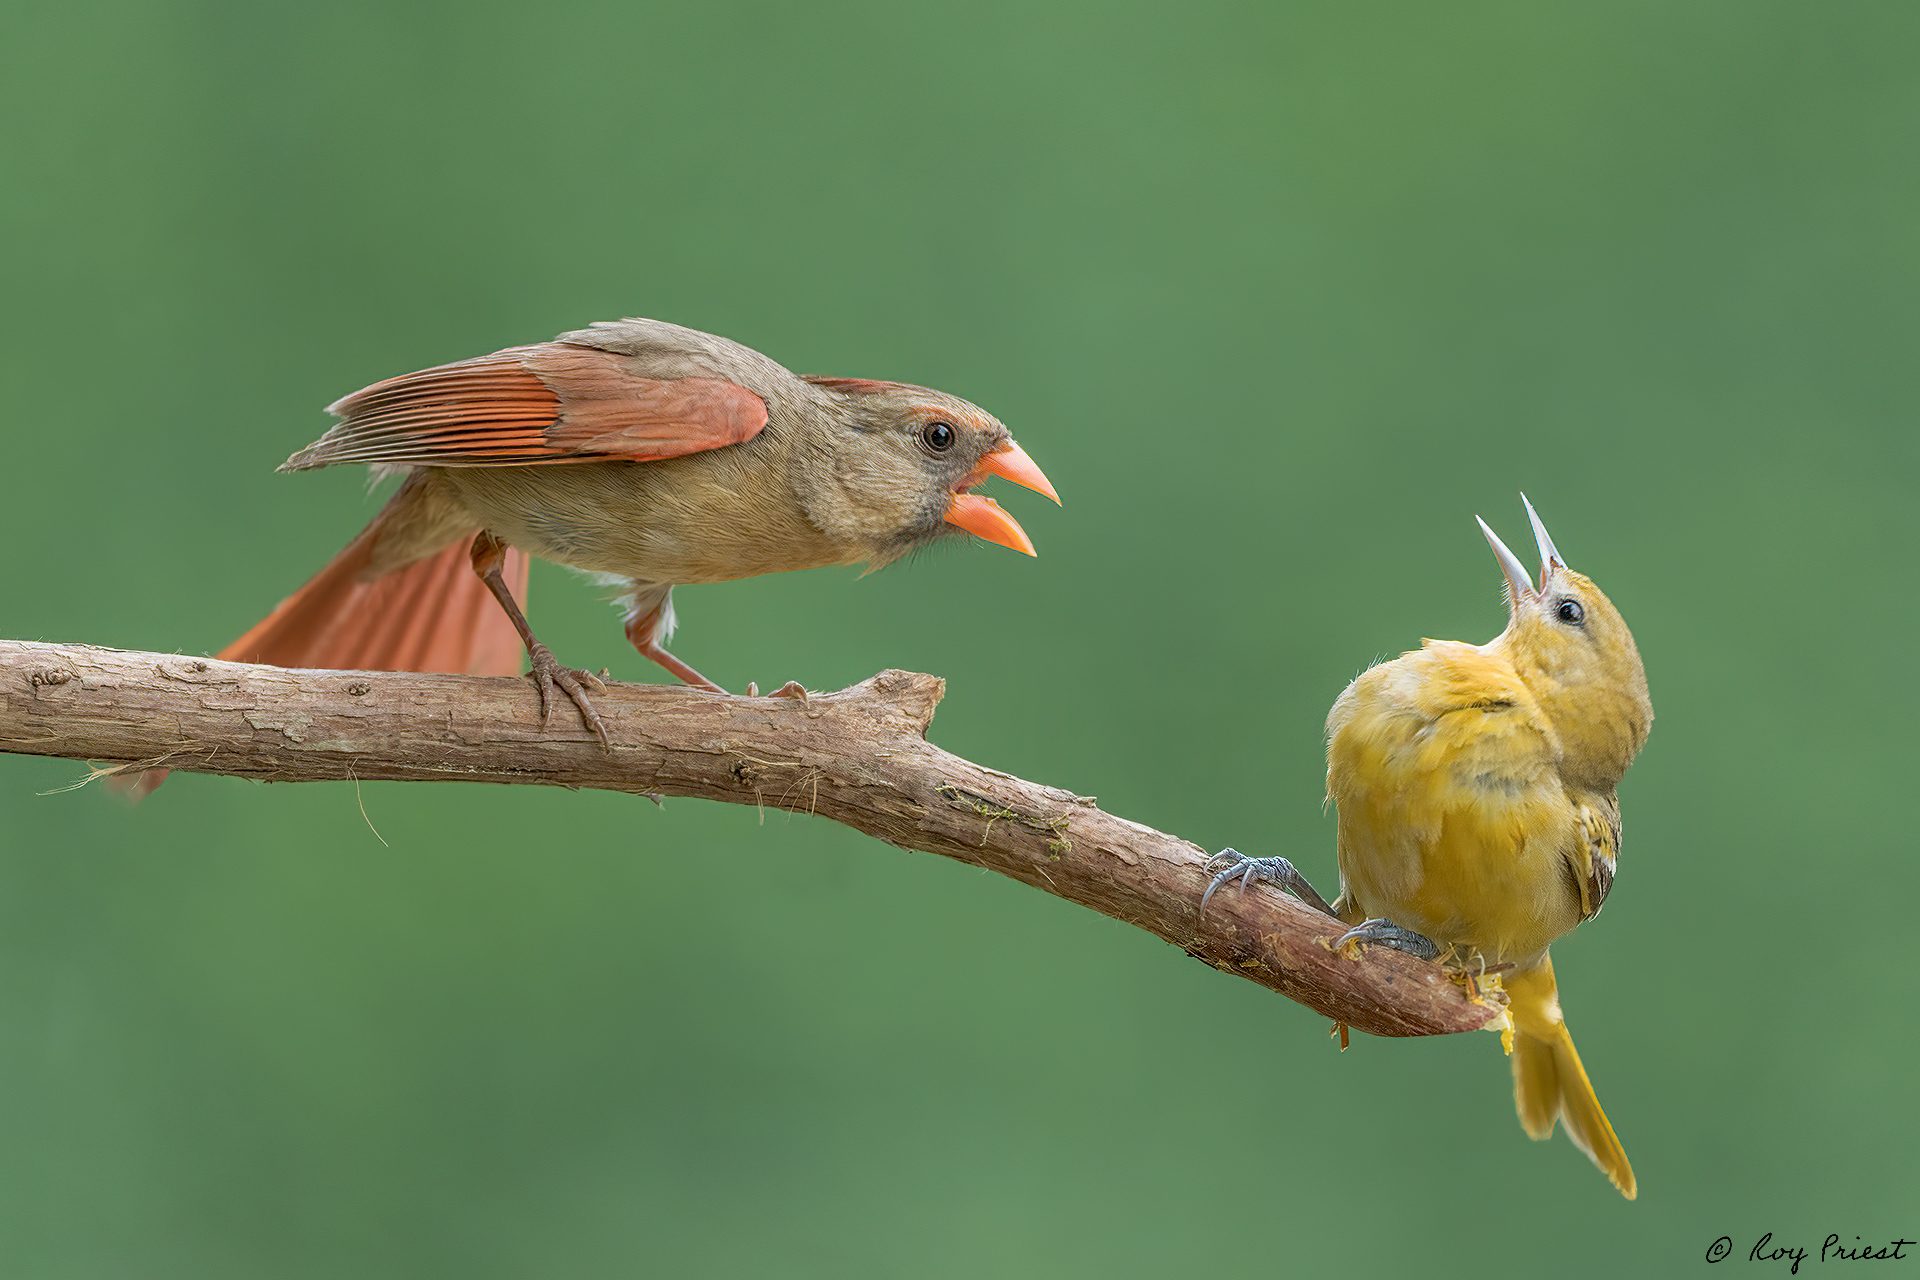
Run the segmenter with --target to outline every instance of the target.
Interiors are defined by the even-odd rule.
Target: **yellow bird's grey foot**
[[[1347,931],[1333,944],[1334,950],[1339,951],[1350,945],[1381,945],[1427,960],[1433,960],[1440,954],[1440,948],[1434,941],[1424,935],[1397,925],[1386,919],[1377,918],[1367,920]]]
[[[1216,866],[1225,863],[1225,868],[1213,876],[1199,906],[1202,914],[1214,893],[1224,885],[1238,877],[1242,891],[1250,884],[1257,882],[1276,885],[1322,913],[1333,917],[1337,913],[1285,857],[1248,857],[1231,848],[1226,848],[1209,859],[1205,869],[1212,871]]]
[[[610,738],[603,720],[588,695],[589,688],[597,692],[606,688],[602,679],[591,672],[562,665],[545,645],[536,641],[529,644],[530,669],[527,676],[535,683],[538,692],[543,730],[548,726],[556,699],[554,691],[556,684],[577,707],[588,728],[597,736],[603,747],[610,747]]]

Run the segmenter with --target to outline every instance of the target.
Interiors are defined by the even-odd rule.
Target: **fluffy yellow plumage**
[[[1549,1137],[1556,1119],[1629,1199],[1637,1189],[1631,1166],[1591,1088],[1559,1009],[1548,945],[1599,910],[1612,881],[1620,830],[1616,786],[1647,736],[1653,715],[1640,656],[1622,616],[1592,581],[1567,567],[1528,503],[1543,561],[1537,584],[1483,522],[1508,579],[1510,618],[1506,631],[1484,646],[1438,640],[1361,674],[1335,702],[1328,723],[1328,792],[1337,809],[1342,894],[1334,909],[1351,921],[1380,916],[1452,948],[1516,967],[1504,980],[1512,1002],[1516,1103],[1523,1125],[1534,1138]]]
[[[1616,786],[1645,740],[1653,717],[1643,667],[1631,634],[1617,610],[1591,580],[1567,567],[1528,502],[1542,563],[1538,582],[1482,521],[1508,581],[1510,620],[1502,634],[1483,646],[1439,640],[1365,671],[1337,699],[1328,718],[1328,795],[1337,808],[1341,895],[1330,909],[1284,859],[1231,859],[1208,893],[1233,877],[1275,882],[1355,925],[1348,939],[1513,966],[1503,979],[1510,1001],[1516,1105],[1524,1128],[1534,1138],[1548,1138],[1557,1120],[1625,1196],[1637,1192],[1632,1168],[1589,1082],[1560,1013],[1549,945],[1600,910],[1612,882],[1621,831]]]

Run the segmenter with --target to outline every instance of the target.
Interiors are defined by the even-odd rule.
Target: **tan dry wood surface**
[[[930,852],[991,870],[1146,930],[1215,968],[1246,978],[1360,1030],[1393,1037],[1479,1029],[1500,1016],[1495,1005],[1474,1002],[1435,965],[1379,947],[1359,957],[1329,949],[1342,926],[1271,888],[1222,891],[1200,916],[1207,852],[1184,840],[1103,812],[1090,798],[1004,774],[941,750],[924,737],[945,684],[933,676],[890,669],[839,692],[746,697],[668,686],[612,683],[595,699],[612,735],[610,751],[591,739],[563,700],[550,731],[541,731],[533,692],[525,680],[446,675],[295,670],[78,645],[0,641],[0,751],[114,763],[163,761],[171,769],[274,781],[387,780],[526,783],[698,798],[817,814],[902,848]]]

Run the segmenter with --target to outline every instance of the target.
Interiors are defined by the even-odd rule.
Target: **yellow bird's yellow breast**
[[[1344,895],[1365,916],[1383,916],[1446,944],[1479,949],[1491,960],[1528,961],[1580,921],[1579,894],[1567,871],[1566,853],[1577,834],[1577,814],[1556,769],[1557,742],[1526,686],[1504,659],[1474,645],[1429,641],[1426,647],[1364,672],[1337,700],[1329,719],[1328,792],[1338,811],[1338,852]]]

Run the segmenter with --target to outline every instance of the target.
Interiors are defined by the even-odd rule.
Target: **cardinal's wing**
[[[767,405],[759,394],[721,376],[644,377],[622,353],[564,341],[505,349],[486,356],[385,379],[340,400],[328,408],[340,421],[315,443],[295,454],[281,469],[300,470],[341,463],[405,466],[509,466],[619,459],[649,462],[738,444],[758,434],[768,422]]]

